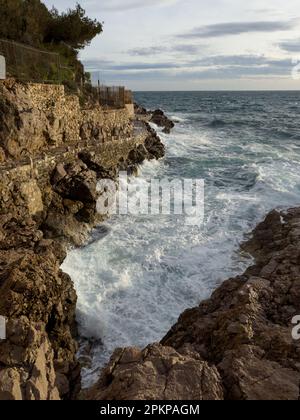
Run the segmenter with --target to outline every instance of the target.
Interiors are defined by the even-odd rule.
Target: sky
[[[134,90],[300,90],[300,15],[299,0],[254,0],[250,2],[238,0],[83,0],[79,2],[89,16],[104,22],[104,31],[79,55],[87,70],[92,72],[94,80],[100,79],[101,83],[111,85],[124,85]],[[75,6],[77,0],[44,0],[47,6],[55,5],[60,11]]]

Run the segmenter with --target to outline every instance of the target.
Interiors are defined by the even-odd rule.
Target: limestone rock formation
[[[146,159],[163,157],[165,147],[152,131],[147,137],[147,125],[143,124],[137,136],[133,137],[133,124],[126,110],[80,110],[78,98],[67,97],[62,86],[22,84],[9,80],[0,82],[0,294],[0,315],[7,318],[7,339],[0,342],[0,400],[51,400],[76,398],[80,388],[80,367],[77,358],[76,294],[70,277],[61,271],[60,267],[66,255],[66,246],[70,244],[82,245],[92,228],[103,219],[96,212],[97,199],[101,191],[97,191],[98,180],[102,178],[115,180],[123,164],[125,170],[135,167]]]
[[[154,399],[186,399],[186,389],[198,390],[197,397],[236,400],[298,400],[300,396],[300,342],[292,339],[292,318],[300,313],[300,208],[282,212],[273,211],[255,230],[252,239],[242,246],[255,257],[255,264],[248,269],[245,274],[228,280],[215,291],[210,299],[201,303],[199,307],[188,310],[182,314],[179,320],[162,341],[160,346],[149,347],[141,353],[134,349],[121,350],[115,354],[98,383],[88,394],[89,398],[119,399],[141,399],[150,395]],[[164,383],[173,385],[166,388],[160,386],[161,381],[165,378],[170,355],[181,362],[176,362],[173,369],[176,385],[170,380]],[[182,375],[176,372],[176,364]],[[207,374],[198,376],[204,370]],[[186,360],[186,355],[194,360]]]
[[[113,356],[108,366],[104,371],[98,384],[82,396],[87,399],[98,400],[157,400],[161,399],[170,400],[222,400],[223,394],[221,379],[216,368],[211,367],[196,354],[188,351],[184,354],[178,353],[172,348],[154,344],[142,351],[132,348],[116,351]]]
[[[10,319],[7,324],[7,341],[0,343],[0,363],[6,367],[0,369],[0,400],[59,400],[60,396],[58,387],[57,378],[53,362],[54,356],[52,348],[42,323],[30,323],[26,317],[22,317],[18,319]]]

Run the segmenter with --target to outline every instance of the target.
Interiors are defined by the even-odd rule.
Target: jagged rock
[[[128,156],[128,162],[132,162],[132,164],[136,164],[138,165],[142,163],[147,159],[148,155],[148,154],[147,150],[144,145],[140,145],[135,148],[136,149],[131,150]]]
[[[165,147],[156,132],[149,127],[148,128],[149,135],[145,141],[145,148],[147,149],[148,153],[148,159],[159,159],[165,156]]]
[[[150,114],[148,110],[147,112],[147,109],[140,105],[136,103],[134,103],[134,110],[136,115],[146,116]]]
[[[61,163],[59,163],[56,167],[52,175],[52,184],[56,184],[58,183],[67,176],[67,173],[65,169],[63,164]]]
[[[147,348],[141,354],[133,349],[122,350],[115,354],[100,380],[88,395],[89,397],[113,399],[138,399],[150,396],[160,399],[186,399],[186,376],[177,376],[177,387],[171,388],[168,395],[161,391],[159,379],[164,372],[166,352],[174,352],[183,356],[187,354],[202,365],[206,362],[214,373],[212,378],[194,376],[194,371],[189,371],[190,361],[187,366],[183,363],[182,368],[191,380],[195,389],[206,386],[210,392],[209,397],[223,398],[217,389],[224,389],[224,398],[231,400],[298,400],[300,396],[300,342],[292,339],[292,318],[300,313],[300,208],[282,212],[272,211],[264,221],[254,230],[253,237],[242,247],[252,253],[257,261],[242,275],[224,282],[207,301],[202,302],[199,307],[185,311],[174,326],[162,341],[159,349],[155,353],[155,366],[163,366],[162,371],[156,371],[152,365],[152,357],[149,364]]]
[[[54,189],[62,198],[77,201],[84,203],[94,203],[97,199],[97,193],[96,188],[97,180],[95,172],[83,168],[76,164],[75,164],[66,168],[67,176],[57,183],[53,185]]]
[[[56,382],[56,374],[53,362],[53,352],[52,347],[49,341],[43,324],[30,322],[25,316],[18,319],[9,319],[7,326],[7,339],[0,343],[0,400],[59,400],[60,397]]]
[[[65,255],[54,242],[47,247],[39,244],[37,251],[20,249],[0,252],[0,313],[10,320],[16,320],[14,325],[18,325],[18,320],[25,317],[29,324],[39,324],[49,338],[49,348],[53,353],[52,362],[55,367],[56,372],[63,374],[66,380],[71,383],[74,388],[78,385],[78,376],[76,386],[74,375],[76,369],[78,375],[78,364],[75,357],[77,345],[74,339],[76,328],[74,317],[76,302],[76,296],[71,279],[59,269],[60,265]],[[5,354],[13,354],[12,340],[7,340],[0,346],[1,368],[11,368],[11,364],[3,359]],[[22,366],[25,362],[22,357],[19,361],[17,352],[14,361],[14,366]],[[27,345],[23,344],[26,350]]]
[[[87,235],[99,220],[96,210],[96,202],[98,198],[97,183],[99,178],[116,179],[119,170],[118,162],[131,170],[140,160],[140,154],[145,159],[151,155],[143,145],[138,147],[139,154],[130,156],[132,160],[127,159],[130,151],[136,149],[136,145],[141,143],[141,137],[135,142],[133,136],[133,124],[126,110],[104,111],[100,108],[84,110],[80,108],[78,97],[65,95],[63,86],[56,86],[18,83],[14,79],[0,82],[0,164],[4,163],[1,170],[0,181],[0,315],[9,319],[7,340],[0,343],[0,399],[43,399],[75,398],[80,388],[80,367],[76,357],[77,349],[77,328],[75,319],[76,295],[71,279],[59,269],[66,256],[66,244],[80,245],[87,239]],[[96,154],[99,145],[106,141],[114,140],[115,148],[103,147],[104,157]],[[116,145],[120,140],[120,152]]]
[[[117,168],[108,168],[110,169],[105,168],[100,164],[96,161],[98,160],[97,156],[91,154],[90,152],[85,151],[80,153],[78,157],[85,163],[90,170],[95,172],[97,176],[98,179],[110,179],[115,180],[117,177]]]
[[[163,132],[167,134],[170,134],[171,130],[172,129],[176,126],[175,125],[173,121],[165,115],[163,111],[158,109],[159,110],[155,110],[152,114],[150,121],[160,127],[164,127]]]
[[[223,394],[221,380],[216,368],[212,368],[205,362],[201,360],[197,354],[193,353],[180,354],[171,348],[156,344],[150,346],[143,351],[133,348],[116,351],[107,367],[103,372],[101,379],[94,387],[83,395],[84,399],[101,400],[222,400]]]

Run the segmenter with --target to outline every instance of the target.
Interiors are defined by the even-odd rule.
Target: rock
[[[78,157],[85,163],[90,170],[95,172],[97,176],[98,179],[110,179],[115,180],[117,177],[117,168],[108,168],[110,169],[105,168],[99,163],[97,162],[98,158],[97,156],[91,154],[90,152],[85,151],[80,153]]]
[[[149,126],[148,127],[149,136],[145,139],[145,148],[147,149],[148,153],[148,159],[159,159],[164,157],[165,155],[165,147],[161,140],[155,131]]]
[[[48,248],[41,249],[42,243],[39,244],[40,253],[36,254],[34,250],[24,249],[5,251],[0,251],[0,313],[15,322],[8,325],[9,339],[1,343],[0,360],[1,369],[8,369],[10,374],[13,367],[15,376],[15,368],[24,365],[27,360],[21,351],[26,352],[27,348],[31,345],[29,339],[37,327],[44,332],[40,342],[45,348],[37,350],[42,352],[36,354],[35,364],[38,370],[40,365],[51,363],[41,358],[47,349],[51,361],[57,373],[62,373],[70,384],[70,388],[78,386],[73,379],[74,371],[79,368],[76,359],[77,344],[74,339],[76,332],[75,318],[76,296],[71,279],[65,274],[60,271],[61,255],[55,243],[49,244]],[[40,399],[35,393],[34,388],[42,386],[37,383],[30,381],[30,398]],[[47,395],[45,390],[40,395],[41,400]],[[42,373],[43,378],[50,377],[48,373]],[[22,393],[23,397],[27,399],[29,397]],[[17,340],[18,348],[14,340]],[[8,373],[4,373],[6,378]]]
[[[23,400],[51,400],[76,398],[80,388],[80,366],[77,359],[76,293],[70,277],[61,271],[60,267],[66,256],[67,245],[71,243],[79,246],[85,242],[90,231],[102,218],[96,211],[96,203],[98,199],[97,183],[99,179],[116,179],[120,168],[118,162],[131,172],[142,160],[157,157],[162,146],[158,137],[147,143],[147,147],[141,143],[141,137],[133,138],[134,126],[126,110],[80,109],[78,97],[66,95],[63,86],[24,84],[11,79],[0,82],[0,164],[5,163],[1,168],[0,182],[0,314],[9,320],[6,340],[0,342],[0,399]],[[116,147],[111,148],[102,143],[113,140]],[[147,127],[142,121],[140,135]],[[154,137],[154,131],[148,135]],[[98,153],[100,144],[102,153]]]
[[[216,368],[211,368],[207,363],[202,361],[196,353],[181,354],[170,348],[156,344],[150,346],[143,351],[132,348],[116,351],[107,367],[103,372],[101,379],[92,389],[83,394],[84,399],[90,400],[200,400],[222,400],[223,394],[221,380]]]
[[[5,152],[3,148],[1,146],[0,149],[0,164],[5,162],[6,158]]]
[[[32,180],[32,181],[22,183],[20,186],[20,192],[25,202],[28,209],[29,216],[33,216],[39,213],[42,213],[44,209],[42,198],[42,194],[40,189],[37,184],[36,180]]]
[[[149,111],[148,111],[142,106],[136,103],[134,103],[134,106],[135,114],[141,116],[145,116],[149,115]]]
[[[163,132],[167,134],[170,134],[171,131],[175,126],[174,122],[169,118],[165,115],[163,111],[158,109],[159,110],[155,110],[152,114],[150,121],[160,127],[164,127]]]
[[[62,198],[80,202],[85,203],[91,203],[96,202],[97,198],[97,193],[96,188],[97,180],[95,172],[89,170],[75,163],[65,168],[67,175],[58,182],[53,185],[54,189]],[[57,175],[57,171],[54,176]]]
[[[55,184],[59,183],[59,182],[67,176],[67,173],[65,169],[63,164],[61,163],[59,163],[56,167],[52,175],[52,183]]]
[[[282,213],[275,211],[270,213],[266,218],[254,231],[253,236],[243,247],[255,257],[255,263],[241,276],[227,280],[212,294],[211,298],[201,303],[198,307],[185,311],[159,345],[150,346],[141,352],[135,349],[125,349],[117,351],[95,387],[87,392],[87,398],[106,399],[185,399],[190,395],[197,399],[258,400],[298,400],[300,379],[300,342],[292,339],[292,318],[300,313],[300,207]],[[168,366],[174,366],[170,371]]]
[[[25,316],[18,319],[9,319],[7,326],[7,340],[0,343],[0,400],[60,400],[59,391],[56,385],[56,374],[53,362],[53,351],[42,323],[31,323]]]
[[[146,160],[148,156],[148,152],[144,145],[140,145],[135,148],[136,149],[131,150],[128,156],[128,161],[126,162],[131,162],[131,164],[133,164],[137,165],[141,164]]]

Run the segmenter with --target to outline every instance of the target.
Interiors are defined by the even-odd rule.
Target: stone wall
[[[105,110],[99,107],[92,110],[84,110],[80,107],[79,98],[73,95],[66,95],[63,86],[56,85],[28,84],[17,83],[13,80],[0,81],[0,163],[6,162],[12,159],[19,160],[28,156],[32,156],[66,145],[73,145],[83,141],[96,140],[102,143],[131,137],[133,133],[133,125],[127,109]]]

